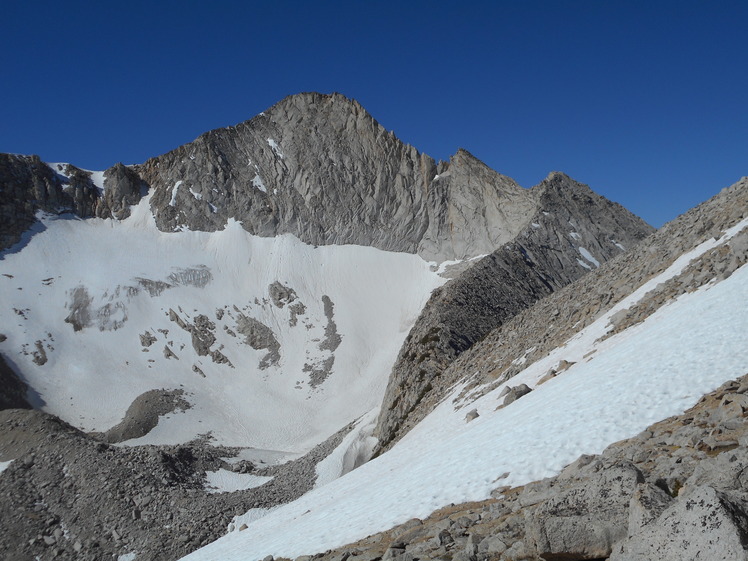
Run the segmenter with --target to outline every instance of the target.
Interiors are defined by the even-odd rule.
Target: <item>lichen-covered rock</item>
[[[691,494],[679,499],[656,520],[647,525],[624,541],[610,557],[610,561],[649,561],[655,559],[659,561],[695,561],[720,559],[742,561],[748,559],[748,501],[734,493],[718,491],[709,486],[697,487]]]
[[[618,463],[611,466],[605,466],[598,473],[592,474],[569,489],[559,492],[533,510],[527,511],[526,518],[527,525],[526,532],[527,538],[539,555],[548,561],[566,559],[601,559],[609,556],[615,543],[626,537],[629,503],[638,484],[644,481],[642,473],[630,463]]]

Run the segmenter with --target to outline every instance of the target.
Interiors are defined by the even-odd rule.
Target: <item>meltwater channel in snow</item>
[[[452,401],[461,387],[386,454],[250,524],[246,530],[232,533],[184,558],[190,561],[255,561],[269,554],[293,558],[340,546],[417,517],[423,518],[444,505],[488,498],[492,489],[500,485],[515,486],[555,474],[581,454],[599,453],[610,443],[634,435],[656,421],[681,412],[727,380],[745,374],[748,357],[745,335],[748,331],[748,267],[741,268],[728,279],[679,298],[639,324],[596,345],[593,337],[576,336],[558,351],[558,359],[567,355],[582,356],[596,347],[598,352],[504,409],[495,412],[500,387],[475,402],[481,416],[467,424],[464,409],[455,410]],[[541,360],[508,382],[512,386],[525,381],[532,385],[548,368]],[[593,324],[586,329],[602,333],[604,326]],[[509,475],[498,483],[496,479],[507,471]]]

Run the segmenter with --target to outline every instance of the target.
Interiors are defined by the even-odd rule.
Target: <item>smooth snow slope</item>
[[[389,528],[413,517],[422,517],[447,504],[488,498],[492,489],[505,485],[515,486],[555,474],[583,453],[599,453],[610,443],[636,434],[652,423],[689,408],[703,395],[727,380],[745,374],[748,367],[748,347],[744,342],[748,329],[748,265],[723,281],[683,296],[649,317],[646,321],[600,343],[594,341],[607,330],[610,312],[544,360],[536,363],[508,382],[511,387],[523,382],[532,385],[561,359],[583,357],[596,348],[596,352],[509,406],[496,411],[502,386],[469,405],[477,408],[481,416],[469,423],[464,420],[468,407],[455,407],[452,400],[461,392],[459,387],[388,453],[250,524],[247,530],[232,533],[184,558],[193,561],[255,561],[269,554],[290,557],[324,551]],[[663,282],[679,270],[677,264],[652,282]]]
[[[249,235],[238,222],[230,222],[222,232],[158,232],[146,197],[124,221],[47,216],[42,219],[43,226],[20,251],[6,252],[0,263],[0,328],[7,337],[0,348],[37,394],[43,409],[86,431],[104,431],[119,423],[134,398],[150,389],[182,389],[191,408],[162,417],[151,433],[127,444],[183,443],[209,431],[219,444],[288,452],[287,457],[306,451],[352,421],[379,406],[396,353],[433,289],[444,282],[421,257],[356,246],[309,246],[288,235],[268,239]],[[251,347],[239,330],[243,315],[269,327],[280,346],[278,364],[260,367],[271,350]],[[211,351],[219,351],[231,364],[213,361],[210,355],[199,356],[189,333],[175,319],[192,325],[201,314],[214,324]],[[295,299],[278,306],[268,290],[276,280],[296,293]],[[64,320],[77,305],[77,318],[87,325],[78,331]],[[320,384],[313,384],[312,369],[318,382],[326,365],[331,372]],[[145,347],[140,338],[147,332],[156,341]],[[325,309],[324,295],[332,305]]]

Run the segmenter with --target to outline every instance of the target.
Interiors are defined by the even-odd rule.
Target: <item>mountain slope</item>
[[[444,281],[420,257],[351,246],[310,247],[291,237],[257,238],[233,223],[220,232],[165,234],[156,230],[145,199],[125,221],[42,219],[46,231],[33,237],[22,252],[5,256],[0,284],[0,304],[6,340],[1,344],[48,411],[84,430],[105,432],[121,421],[134,399],[149,390],[184,390],[182,413],[164,415],[144,440],[129,440],[133,443],[175,444],[187,442],[208,431],[219,444],[302,453],[380,403],[388,370],[408,330],[432,289]],[[124,241],[138,251],[111,251]]]
[[[526,484],[535,479],[554,475],[581,453],[600,453],[610,443],[633,435],[655,422],[688,409],[705,393],[745,373],[748,357],[743,338],[748,328],[745,304],[748,299],[748,221],[745,217],[748,180],[744,180],[669,226],[669,230],[640,251],[672,260],[668,268],[662,261],[652,264],[659,272],[642,277],[635,272],[641,261],[627,254],[600,269],[596,279],[603,282],[608,268],[617,271],[616,280],[630,283],[618,305],[596,313],[583,329],[579,319],[567,338],[513,377],[512,387],[525,382],[535,390],[502,408],[507,380],[466,397],[461,394],[469,380],[459,382],[427,417],[384,454],[343,477],[250,524],[244,532],[234,532],[186,559],[255,560],[270,554],[291,557],[325,551],[415,518],[422,518],[450,503],[484,500],[496,489]],[[527,524],[566,515],[560,506],[566,486],[549,491],[553,484],[540,482],[520,506],[548,504],[542,519],[529,512],[527,520],[512,518],[514,537],[486,559],[536,558],[544,550],[549,558],[609,556],[611,543],[607,552],[536,549],[547,546],[522,538]],[[455,540],[441,535],[431,543],[412,542],[415,557],[447,554]],[[622,311],[647,310],[640,320],[617,330]],[[547,304],[565,302],[577,292],[574,284],[543,301]],[[543,384],[539,381],[565,358],[575,362]],[[549,315],[535,321],[534,340],[542,342]],[[652,484],[671,465],[665,456],[653,472]],[[409,550],[411,542],[402,539],[388,555],[395,556]],[[687,438],[707,436],[697,425]],[[584,307],[570,310],[570,316],[583,317]],[[713,442],[704,450],[718,453],[723,449]],[[685,463],[682,468],[685,479],[695,464]],[[576,536],[584,536],[585,524],[576,526]],[[604,293],[606,285],[601,283],[592,294]],[[400,531],[416,528],[420,522],[414,521]],[[634,455],[645,450],[633,446],[628,453]],[[525,353],[516,355],[515,364],[521,365]],[[708,458],[709,453],[693,453],[696,459]],[[361,555],[376,557],[362,546]],[[682,248],[679,255],[668,254],[676,247]],[[725,441],[728,451],[738,442]],[[532,310],[518,316],[517,321],[532,314]],[[677,486],[675,479],[661,485]],[[704,240],[707,229],[714,234]],[[624,547],[635,548],[635,540]],[[492,343],[501,348],[500,338]]]
[[[438,400],[446,386],[439,378],[454,360],[493,330],[542,298],[578,279],[607,260],[620,254],[624,248],[633,246],[651,232],[651,228],[626,210],[594,193],[587,187],[560,173],[554,173],[531,190],[538,202],[538,210],[528,225],[515,239],[474,264],[458,277],[434,292],[410,333],[393,369],[375,433],[379,440],[378,451],[386,450],[422,418],[428,410],[422,405]]]

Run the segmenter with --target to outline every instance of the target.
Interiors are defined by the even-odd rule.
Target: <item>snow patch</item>
[[[581,239],[581,235],[576,232],[570,232],[569,236],[578,241]]]
[[[172,189],[171,200],[170,198],[169,206],[170,206],[174,207],[176,203],[176,198],[178,191],[179,188],[183,182],[184,181],[180,180],[175,183],[175,184]]]
[[[584,259],[593,264],[596,268],[600,266],[599,261],[595,259],[592,255],[587,249],[583,247],[579,247],[578,250]]]
[[[285,157],[280,148],[278,144],[274,139],[268,137],[267,141],[268,145],[269,145],[276,155],[282,159]]]
[[[317,478],[315,482],[315,488],[325,485],[358,467],[369,460],[377,441],[372,435],[375,428],[379,412],[377,408],[364,415],[331,454],[317,464],[316,469]]]
[[[206,472],[206,479],[205,488],[210,493],[232,492],[254,488],[263,485],[274,478],[270,476],[261,476],[250,474],[237,473],[223,469]]]
[[[593,269],[592,268],[590,265],[581,259],[577,258],[577,262],[583,267],[589,270]]]
[[[189,190],[190,192],[196,200],[201,201],[202,199],[202,194],[195,192],[190,186]]]
[[[261,177],[257,174],[252,180],[251,182],[254,187],[267,194],[267,190],[263,182]]]
[[[99,189],[103,191],[104,189],[104,171],[90,171],[92,183]]]
[[[9,460],[7,461],[0,461],[0,473],[1,473],[7,469],[13,461],[14,460]]]

